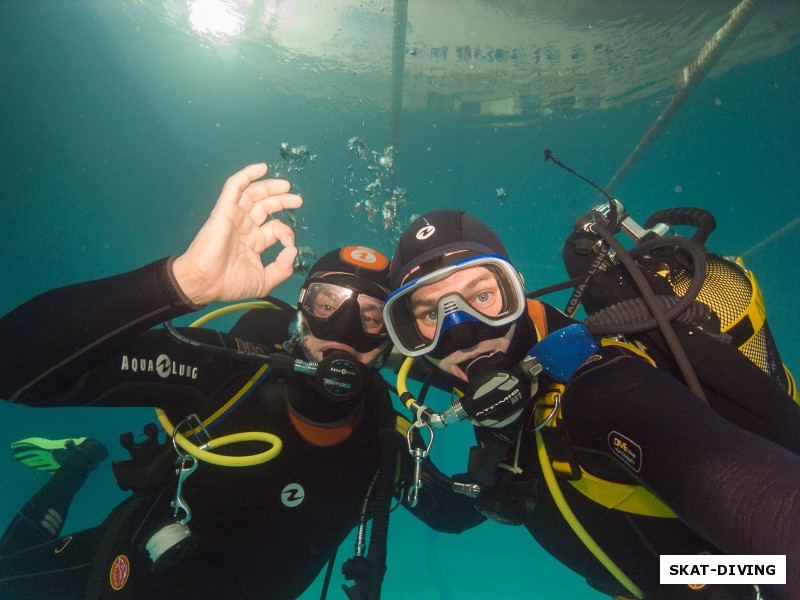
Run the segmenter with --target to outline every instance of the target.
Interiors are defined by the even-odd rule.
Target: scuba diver
[[[16,458],[27,466],[53,472],[49,482],[17,513],[0,541],[0,597],[5,599],[140,598],[297,598],[329,563],[325,591],[338,546],[356,526],[362,539],[367,520],[372,518],[370,539],[342,569],[354,585],[345,589],[351,600],[378,599],[386,564],[386,535],[392,499],[416,470],[409,459],[408,422],[398,419],[379,369],[391,349],[381,310],[388,293],[389,259],[369,248],[347,245],[317,259],[302,285],[296,309],[266,294],[291,275],[295,254],[293,230],[270,215],[302,204],[285,180],[265,179],[266,164],[250,166],[229,178],[212,213],[184,254],[123,274],[55,289],[33,298],[0,319],[0,397],[28,406],[154,406],[167,435],[162,444],[156,424],[145,425],[145,437],[120,436],[132,459],[112,464],[119,486],[133,493],[97,527],[64,536],[62,527],[73,496],[108,453],[101,443],[86,437],[63,440],[28,438],[11,444]],[[457,499],[426,484],[417,494],[412,512],[435,529],[457,532],[482,519],[463,496]],[[214,301],[234,301],[252,297],[268,298],[268,307],[248,310],[227,333],[200,327],[173,327],[169,320],[193,312]],[[284,246],[265,268],[260,254],[278,241]],[[421,466],[426,475],[436,470],[427,461]]]
[[[458,210],[435,210],[415,219],[400,237],[391,265],[391,293],[384,307],[384,319],[396,349],[409,357],[399,371],[397,387],[403,401],[432,431],[467,419],[473,424],[478,444],[471,449],[466,473],[457,475],[460,482],[470,482],[478,511],[503,524],[523,525],[545,550],[585,579],[592,588],[618,599],[792,599],[800,597],[800,412],[792,379],[773,347],[761,347],[765,368],[760,368],[738,347],[763,329],[764,319],[739,340],[719,328],[721,319],[731,324],[730,316],[720,317],[706,305],[679,317],[670,312],[683,298],[667,284],[680,266],[686,276],[692,266],[679,236],[668,236],[636,255],[646,262],[648,279],[660,279],[659,295],[670,296],[654,313],[667,313],[667,328],[686,350],[680,361],[632,282],[644,276],[637,263],[628,274],[620,262],[626,251],[618,241],[612,248],[599,231],[617,233],[624,218],[611,207],[580,219],[563,249],[577,294],[583,293],[590,314],[612,305],[611,315],[582,323],[525,291],[524,284],[496,233],[474,216]],[[701,554],[786,555],[787,585],[712,585],[660,584],[659,556]],[[419,357],[459,393],[446,410],[437,413],[405,388],[405,379]],[[706,296],[713,298],[729,289],[717,279]],[[637,296],[636,313],[616,303]],[[684,369],[687,362],[696,369],[694,380]]]

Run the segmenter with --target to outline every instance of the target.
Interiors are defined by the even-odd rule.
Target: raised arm
[[[34,404],[76,380],[110,353],[135,342],[138,335],[163,321],[198,310],[207,302],[241,299],[265,295],[290,275],[296,252],[292,228],[269,216],[281,210],[299,207],[303,200],[289,192],[290,184],[282,180],[258,180],[268,171],[264,163],[248,166],[228,179],[211,214],[187,250],[176,259],[166,258],[131,272],[52,290],[33,298],[0,319],[0,397],[15,402]],[[278,241],[283,247],[275,259],[265,267],[259,255]]]
[[[301,198],[289,192],[289,181],[273,179],[257,180],[267,173],[267,165],[262,163],[248,166],[228,179],[210,216],[184,254],[178,257],[173,264],[174,277],[183,292],[194,304],[206,304],[212,301],[232,301],[264,296],[292,274],[293,263],[297,253],[293,229],[280,221],[269,216],[284,209],[294,209],[302,204]],[[274,261],[264,267],[260,254],[278,242],[283,246]]]

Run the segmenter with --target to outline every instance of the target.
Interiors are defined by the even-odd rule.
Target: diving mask
[[[383,313],[387,330],[393,342],[402,353],[411,357],[429,355],[439,358],[486,340],[503,336],[526,309],[526,297],[522,278],[507,259],[498,255],[483,255],[466,259],[427,274],[404,285],[388,297]]]
[[[337,274],[318,279],[311,279],[305,283],[300,292],[298,307],[304,316],[312,334],[318,338],[328,340],[334,340],[350,346],[359,352],[367,352],[376,348],[388,340],[382,314],[384,291],[376,285],[374,290],[356,291],[351,280],[355,277],[344,274]]]

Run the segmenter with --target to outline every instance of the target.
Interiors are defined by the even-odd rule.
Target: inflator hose
[[[282,450],[282,440],[275,435],[265,432],[242,432],[213,439],[202,448],[192,443],[183,435],[175,430],[175,428],[162,408],[156,408],[156,415],[163,428],[176,444],[198,459],[220,466],[235,467],[245,467],[264,463],[276,457]],[[177,342],[204,352],[215,354],[226,358],[265,363],[266,355],[227,348],[220,348],[207,344],[201,344],[179,333],[169,321],[163,323],[168,334]],[[189,327],[197,327],[222,315],[241,310],[259,308],[280,309],[280,301],[263,300],[229,305],[216,310],[194,321]],[[205,450],[244,441],[264,441],[272,446],[262,453],[246,456],[234,456],[215,453]],[[269,369],[268,364],[263,364],[256,374],[246,385],[245,388],[255,385],[263,373]],[[227,410],[236,404],[230,400],[222,410]]]
[[[177,444],[187,452],[199,459],[216,465],[230,467],[243,467],[257,465],[273,459],[282,451],[282,442],[280,438],[266,432],[243,432],[212,439],[205,447],[210,449],[234,443],[249,441],[262,441],[272,445],[269,449],[261,453],[247,456],[236,456],[224,455],[211,452],[192,443],[180,433],[174,431],[174,427],[162,408],[156,408],[157,417],[168,436],[173,437]]]
[[[637,599],[644,598],[644,592],[631,580],[626,575],[600,547],[585,529],[574,514],[560,490],[546,451],[542,435],[540,431],[535,432],[537,452],[545,481],[555,503],[572,530],[588,549],[618,582],[622,585]]]

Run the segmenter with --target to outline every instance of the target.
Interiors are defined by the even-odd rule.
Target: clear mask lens
[[[343,308],[346,302],[353,299],[357,302],[361,326],[364,332],[371,335],[376,335],[384,332],[383,308],[385,303],[369,295],[356,292],[350,288],[330,283],[312,282],[307,285],[301,293],[300,303],[303,311],[309,316],[324,322],[334,318]]]

